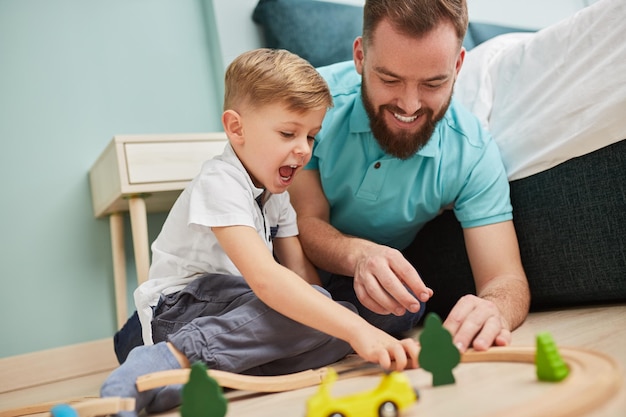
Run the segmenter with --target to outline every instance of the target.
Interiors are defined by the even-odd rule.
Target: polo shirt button
[[[374,165],[375,170],[376,169],[379,169],[381,165],[381,164],[380,162],[376,162]]]

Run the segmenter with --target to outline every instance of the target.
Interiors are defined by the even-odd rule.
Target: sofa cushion
[[[580,157],[574,158],[560,165],[529,177],[511,182],[511,197],[523,264],[526,271],[533,296],[533,308],[552,308],[564,306],[594,303],[626,301],[626,139]]]
[[[253,13],[253,20],[261,25],[266,47],[289,50],[308,60],[313,66],[318,67],[352,59],[352,47],[354,39],[362,33],[362,7],[344,4],[312,0],[260,0]]]
[[[356,37],[361,35],[363,7],[317,0],[260,0],[255,8],[252,18],[261,27],[266,47],[289,50],[308,60],[313,66],[318,67],[352,59],[352,45]],[[470,22],[463,45],[469,50],[494,36],[510,32],[524,32],[529,30],[524,29],[477,22]]]
[[[614,144],[566,162],[548,170],[510,183],[515,227],[518,237],[523,265],[528,278],[531,292],[531,310],[540,310],[594,304],[626,302],[626,169],[626,139]],[[414,242],[405,252],[405,256],[411,260],[424,280],[436,292],[426,308],[445,317],[458,298],[464,294],[475,292],[472,275],[464,244],[462,229],[451,211],[447,211],[426,225],[418,234]]]
[[[468,51],[482,43],[496,36],[513,32],[532,32],[532,30],[528,29],[478,22],[470,22],[468,25],[468,29],[462,45],[468,50]]]

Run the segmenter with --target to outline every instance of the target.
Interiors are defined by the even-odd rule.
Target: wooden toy
[[[131,411],[135,409],[135,398],[107,397],[109,398],[100,398],[77,403],[71,406],[75,409],[78,417],[84,417],[103,416],[117,413],[121,411]]]
[[[225,417],[227,410],[227,401],[223,394],[222,389],[218,384],[216,380],[208,375],[206,366],[201,362],[197,362],[192,365],[188,381],[184,386],[182,392],[182,404],[180,408],[181,417]]]
[[[500,410],[492,416],[485,417],[505,416],[510,417],[545,416],[556,417],[570,417],[583,415],[603,404],[619,390],[622,380],[618,364],[613,358],[602,353],[594,351],[569,348],[562,348],[560,353],[570,370],[570,374],[566,383],[558,385],[558,389],[548,390],[533,402]],[[534,364],[536,351],[535,347],[493,347],[486,351],[477,352],[472,350],[465,352],[461,358],[461,363],[484,362],[510,362]]]
[[[389,417],[397,417],[399,411],[408,407],[418,400],[418,393],[411,385],[407,376],[400,372],[391,372],[384,375],[376,388],[370,390],[341,397],[333,397],[330,392],[333,384],[337,379],[337,372],[330,367],[317,392],[307,400],[307,417],[376,417],[380,416]]]
[[[322,368],[315,370],[308,370],[287,375],[275,376],[253,376],[236,374],[228,372],[216,370],[207,370],[209,376],[217,381],[220,386],[227,388],[259,392],[279,392],[298,389],[319,384],[327,371],[327,368]],[[182,369],[157,372],[145,375],[138,378],[136,383],[138,391],[144,391],[166,385],[175,384],[185,384],[189,379],[190,369]]]
[[[540,381],[553,382],[558,382],[564,379],[569,373],[569,369],[568,367],[559,354],[557,347],[550,333],[546,332],[537,334],[536,339],[536,348],[535,361],[537,377]]]
[[[618,364],[614,359],[599,352],[569,348],[562,348],[559,352],[571,371],[566,384],[560,384],[558,389],[551,390],[532,403],[503,410],[495,415],[505,415],[509,417],[548,416],[553,417],[568,417],[580,415],[601,405],[615,394],[621,385],[622,379]],[[287,391],[316,385],[320,383],[328,368],[322,368],[294,374],[275,377],[253,377],[209,370],[209,375],[215,378],[222,386],[259,392],[272,392]],[[479,352],[470,350],[461,355],[461,363],[486,362],[507,362],[526,363],[534,366],[536,348],[532,347],[493,347],[486,351]],[[189,369],[154,373],[138,379],[138,389],[149,389],[175,383],[185,383],[189,376]],[[139,379],[143,378],[147,383],[140,388]],[[354,369],[360,366],[354,361],[350,366]],[[358,376],[359,372],[347,374],[347,377]],[[226,381],[230,385],[223,385],[220,379]],[[371,373],[372,368],[368,367],[365,371]],[[266,386],[265,380],[271,387]]]
[[[491,415],[482,417],[492,417],[505,415],[509,417],[547,416],[554,417],[567,417],[580,416],[603,405],[618,392],[622,384],[622,372],[619,365],[612,357],[597,351],[571,348],[560,348],[560,354],[569,369],[569,375],[566,381],[547,390],[531,402],[499,410]],[[240,385],[245,388],[236,387],[232,388],[260,392],[277,392],[280,387],[290,390],[319,384],[328,368],[322,368],[292,375],[285,375],[278,377],[254,377],[232,374],[227,372],[215,373],[221,376],[215,379],[221,384],[220,378],[228,381],[233,385]],[[468,351],[461,355],[461,363],[488,362],[507,362],[524,363],[534,366],[536,350],[535,346],[527,347],[493,347],[484,352]],[[174,383],[184,384],[189,378],[189,370],[180,370],[163,378],[157,374],[150,374],[147,379],[153,388]],[[62,402],[53,402],[0,411],[0,417],[13,417],[50,411],[51,406]],[[344,377],[367,375],[381,371],[358,358],[354,358],[341,367],[350,370]],[[78,404],[111,401],[111,399],[91,399],[87,398],[72,403],[82,417]],[[119,404],[106,414],[116,413],[121,408]],[[127,401],[133,401],[132,405],[128,404],[129,410],[134,408],[134,400]],[[265,380],[272,388],[268,391]],[[208,370],[210,376],[216,371]],[[91,416],[100,414],[91,412]]]
[[[109,397],[107,398],[98,398],[75,403],[71,405],[63,403],[52,406],[50,410],[53,417],[84,417],[103,416],[117,413],[121,411],[132,411],[135,407],[135,402],[134,398]]]
[[[13,417],[50,412],[54,417],[61,417],[61,414],[54,414],[54,412],[60,413],[65,417],[70,417],[71,410],[67,410],[69,406],[78,417],[85,417],[102,416],[119,413],[121,411],[132,411],[135,407],[135,398],[110,397],[106,398],[90,397],[84,398],[75,398],[62,401],[55,401],[38,404],[7,410],[0,412],[0,417]]]
[[[457,366],[460,361],[461,356],[459,350],[454,346],[450,332],[444,328],[440,317],[434,313],[429,313],[425,320],[423,330],[419,337],[421,348],[418,359],[420,367],[432,374],[432,382],[433,386],[437,386],[449,384],[453,384],[455,380],[452,370]]]

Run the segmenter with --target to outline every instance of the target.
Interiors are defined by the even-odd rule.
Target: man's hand
[[[398,250],[381,245],[377,245],[372,243],[357,261],[354,276],[354,286],[355,292],[361,303],[370,310],[378,314],[393,314],[399,316],[405,314],[407,310],[414,313],[420,310],[420,301],[427,302],[434,292],[426,286],[415,269]]]
[[[489,225],[463,229],[466,248],[472,269],[477,295],[467,295],[461,298],[452,309],[444,323],[445,327],[452,333],[453,340],[462,353],[471,347],[477,350],[485,350],[494,345],[501,346],[510,344],[512,338],[511,331],[519,326],[527,316],[530,302],[530,293],[527,280],[521,262],[515,231],[512,220]]]
[[[496,304],[488,300],[472,295],[465,295],[455,305],[444,322],[444,327],[448,329],[452,335],[454,343],[461,352],[465,352],[469,347],[473,347],[476,351],[484,351],[493,345],[502,346],[510,344],[512,338],[510,327],[496,305]]]

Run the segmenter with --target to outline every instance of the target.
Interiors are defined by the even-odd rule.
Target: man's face
[[[362,38],[357,39],[354,46],[354,57],[357,70],[362,76],[362,93],[364,105],[370,119],[370,124],[375,137],[384,151],[401,159],[409,158],[425,145],[431,137],[437,123],[444,115],[450,103],[455,79],[461,67],[465,53],[463,49],[459,50],[459,41],[451,23],[443,24],[421,38],[413,38],[396,32],[387,22],[383,20],[374,31],[373,41],[364,52]]]

